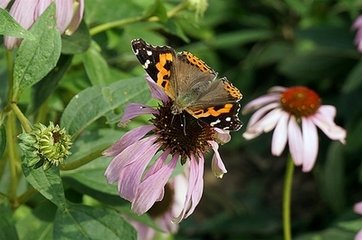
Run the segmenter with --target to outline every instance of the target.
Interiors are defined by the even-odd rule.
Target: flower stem
[[[290,211],[291,205],[291,200],[292,184],[294,168],[294,164],[292,159],[290,155],[289,156],[287,160],[287,163],[284,181],[283,194],[283,226],[284,240],[292,240],[291,227]]]
[[[60,169],[64,171],[72,170],[82,166],[101,156],[101,153],[106,149],[103,149],[93,152],[86,156],[75,161],[73,161],[69,163],[62,165],[60,165]]]
[[[8,51],[10,50],[6,51],[7,68],[8,80],[8,98],[10,102],[12,98],[13,100],[13,56],[12,51]]]
[[[32,128],[28,120],[24,115],[19,108],[16,103],[11,103],[11,107],[13,111],[17,117],[25,131],[28,133],[32,131]]]

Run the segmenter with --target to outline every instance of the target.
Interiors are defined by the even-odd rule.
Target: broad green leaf
[[[343,86],[343,89],[342,89],[344,93],[349,93],[358,88],[362,85],[362,61],[358,61],[360,62],[354,66],[354,67],[348,75]]]
[[[342,211],[345,205],[345,201],[344,182],[344,164],[342,152],[342,147],[340,143],[334,142],[330,146],[327,156],[322,180],[322,187],[321,187],[325,200],[330,206],[334,212],[338,213]]]
[[[6,134],[5,127],[4,125],[0,123],[0,159],[1,159],[4,153],[6,146]]]
[[[88,206],[72,204],[69,203],[65,209],[58,209],[54,224],[54,240],[63,240],[67,239],[71,240],[78,239],[111,239],[134,240],[136,239],[136,231],[122,218],[118,212],[110,209],[90,207]]]
[[[63,112],[60,122],[62,127],[66,128],[71,135],[77,135],[90,124],[101,117],[108,112],[126,104],[132,102],[139,102],[143,103],[149,99],[149,93],[146,82],[142,76],[138,78],[134,78],[121,80],[104,87],[98,86],[93,86],[82,91],[73,98]]]
[[[59,82],[62,78],[68,69],[71,64],[73,57],[73,55],[61,55],[58,62],[57,61],[56,67],[49,72],[41,81],[34,85],[33,94],[33,106],[31,106],[31,111],[36,111],[41,105],[55,90],[58,85]]]
[[[71,54],[82,53],[88,49],[90,45],[91,40],[90,36],[89,31],[86,24],[82,21],[79,26],[77,30],[73,34],[69,36],[67,35],[63,35],[62,38],[62,47],[61,52],[64,54]]]
[[[15,21],[5,9],[0,8],[0,35],[3,35],[15,37],[32,39],[32,34],[26,30]]]
[[[338,228],[340,227],[335,227],[333,228],[329,228],[323,231],[315,233],[308,233],[304,235],[294,238],[292,239],[299,240],[350,240],[354,239],[354,235],[358,232],[353,232],[342,229]]]
[[[342,228],[346,229],[347,230],[354,231],[356,232],[362,229],[362,220],[361,218],[357,218],[359,219],[354,220],[339,222],[336,224]]]
[[[8,239],[15,240],[19,239],[14,223],[12,218],[12,214],[10,206],[8,201],[6,197],[2,195],[0,195],[0,211],[1,215],[0,220],[0,239]]]
[[[43,14],[39,17],[30,30],[34,37],[34,39],[24,39],[21,44],[16,54],[14,66],[14,95],[16,96],[26,88],[31,86],[42,79],[50,70],[54,68],[60,55],[61,45],[60,33],[58,31],[56,27],[55,14],[55,6],[53,2]]]
[[[86,52],[82,54],[82,58],[85,69],[88,76],[92,85],[105,85],[110,79],[110,72],[109,67],[106,61],[103,57],[100,52],[101,50],[99,46],[93,41],[90,47]]]
[[[46,198],[52,202],[60,208],[64,207],[65,203],[65,199],[63,187],[58,168],[54,166],[49,169],[45,172],[41,167],[36,169],[30,168],[25,164],[22,165],[23,172],[28,182],[38,191]]]

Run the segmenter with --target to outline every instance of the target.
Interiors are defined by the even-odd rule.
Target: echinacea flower
[[[362,52],[362,15],[360,15],[354,22],[352,26],[352,29],[357,31],[356,34],[354,41],[354,42],[357,47],[358,51]]]
[[[272,139],[272,154],[276,156],[280,156],[288,142],[290,152],[296,166],[302,166],[302,171],[307,172],[313,168],[317,157],[318,149],[318,138],[317,127],[323,131],[331,140],[338,140],[342,143],[345,143],[346,131],[334,123],[334,119],[336,114],[336,107],[328,105],[321,105],[321,101],[318,95],[314,91],[302,86],[297,86],[288,88],[282,87],[275,87],[271,88],[268,94],[253,100],[244,107],[243,112],[244,114],[254,110],[257,110],[250,118],[246,131],[243,135],[245,139],[252,139],[275,128]]]
[[[10,1],[11,0],[0,0],[0,8],[5,9]]]
[[[359,202],[355,204],[353,208],[354,212],[359,214],[362,215],[362,202]],[[356,235],[354,239],[357,240],[362,240],[362,228]]]
[[[77,29],[83,17],[84,5],[84,0],[55,0],[56,8],[56,19],[57,27],[60,33],[70,35]],[[37,19],[47,8],[54,0],[15,0],[13,4],[10,9],[10,14],[24,29],[29,29]],[[12,37],[5,36],[4,40],[4,44],[6,48],[11,49],[19,45],[20,39]]]
[[[191,215],[201,198],[203,189],[204,155],[208,150],[213,149],[212,170],[217,177],[221,178],[226,171],[225,167],[218,152],[218,143],[224,143],[230,140],[230,136],[227,131],[220,130],[198,120],[186,113],[172,115],[172,103],[162,90],[147,76],[148,83],[153,97],[162,101],[156,109],[142,104],[132,104],[128,105],[121,120],[121,124],[140,115],[149,114],[154,115],[149,124],[138,127],[128,132],[117,142],[103,153],[107,156],[112,156],[113,158],[105,173],[108,182],[113,183],[118,182],[118,190],[121,197],[131,202],[131,209],[138,214],[144,214],[158,201],[162,200],[164,196],[164,188],[175,168],[178,161],[187,166],[188,183],[187,190],[181,211],[173,221],[178,222]],[[151,161],[155,157],[155,161]]]
[[[155,224],[163,233],[157,233],[155,229],[143,223],[133,220],[129,221],[132,226],[137,230],[138,236],[138,240],[150,240],[155,239],[156,234],[161,235],[159,234],[165,235],[165,237],[169,234],[176,233],[178,229],[178,224],[172,221],[174,216],[178,214],[182,210],[183,206],[184,199],[187,189],[187,184],[188,184],[186,176],[183,174],[178,174],[165,185],[165,189],[164,198],[160,201],[155,203],[150,209],[147,213],[148,213],[153,220]]]

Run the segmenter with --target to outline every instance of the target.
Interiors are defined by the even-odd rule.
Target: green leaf
[[[63,187],[58,168],[54,166],[49,169],[45,171],[41,168],[34,169],[29,167],[23,163],[22,166],[23,172],[28,182],[38,191],[46,198],[52,202],[60,208],[63,208],[65,204],[65,197]]]
[[[348,75],[343,86],[343,87],[342,91],[345,93],[349,93],[358,88],[362,85],[362,61],[360,61],[354,67]]]
[[[68,69],[71,64],[73,57],[72,55],[61,55],[58,62],[57,61],[56,67],[49,72],[41,81],[34,85],[33,100],[33,106],[30,107],[31,111],[31,112],[37,110],[41,105],[55,90],[58,85],[59,82],[62,78]]]
[[[344,182],[344,164],[342,152],[342,147],[340,143],[335,142],[331,144],[327,155],[322,182],[322,187],[321,187],[324,199],[329,204],[333,211],[337,213],[342,211],[345,205],[345,201]]]
[[[82,205],[68,204],[66,209],[58,209],[54,224],[54,239],[56,240],[71,239],[69,240],[78,239],[111,239],[134,240],[136,239],[136,231],[121,217],[119,213],[111,209],[97,208]]]
[[[93,41],[90,47],[86,52],[82,54],[82,58],[85,69],[88,76],[93,86],[94,85],[105,85],[110,79],[110,73],[108,65],[106,61],[100,53],[101,50],[99,46]]]
[[[111,84],[105,87],[97,86],[91,87],[84,90],[75,96],[70,102],[63,112],[60,122],[62,127],[66,128],[69,134],[73,135],[77,135],[85,128],[108,112],[126,104],[130,102],[139,102],[143,103],[149,99],[149,93],[146,82],[142,76],[138,78],[134,78],[122,80]]]
[[[6,197],[2,195],[0,195],[0,211],[1,215],[0,220],[0,239],[8,239],[15,240],[19,239],[15,226],[13,222],[11,209],[8,201]]]
[[[34,37],[34,39],[24,39],[21,44],[17,52],[14,67],[14,93],[15,97],[26,88],[31,86],[42,79],[52,68],[54,68],[60,55],[61,45],[60,33],[58,31],[56,27],[55,12],[55,6],[53,2],[43,14],[39,17],[30,30]]]
[[[32,39],[32,34],[26,30],[15,21],[7,11],[1,8],[0,9],[0,35],[12,36],[13,37],[23,38]]]
[[[0,159],[1,159],[4,153],[6,146],[6,134],[5,127],[4,125],[0,123]]]
[[[87,25],[82,21],[79,26],[77,30],[73,34],[69,36],[67,35],[63,35],[62,38],[62,47],[61,52],[64,54],[73,54],[82,53],[88,49],[90,45],[91,39]]]

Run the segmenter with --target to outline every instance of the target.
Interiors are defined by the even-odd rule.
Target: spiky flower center
[[[314,114],[318,109],[320,107],[321,101],[318,95],[314,91],[302,86],[298,86],[289,88],[281,94],[280,102],[282,107],[285,111],[290,113],[298,118],[305,116],[309,116]]]
[[[176,115],[172,114],[172,103],[168,102],[158,108],[158,114],[154,114],[154,118],[151,120],[155,127],[154,132],[159,136],[158,141],[162,143],[164,149],[170,149],[172,154],[179,154],[183,160],[192,155],[199,155],[203,154],[210,149],[210,144],[207,142],[215,140],[215,130],[208,124],[198,120],[186,112]]]

